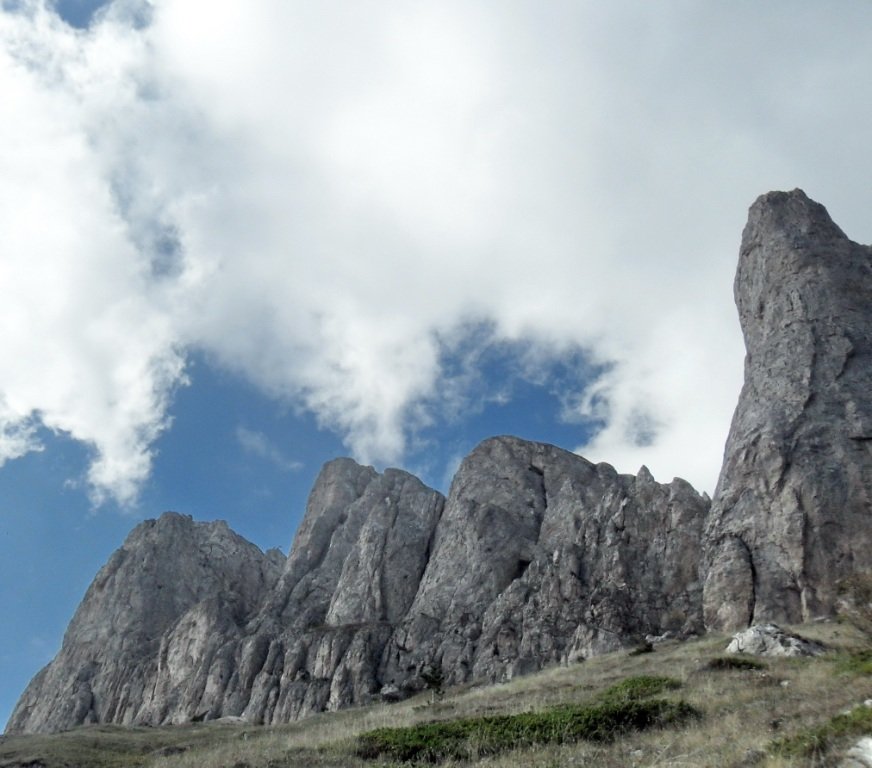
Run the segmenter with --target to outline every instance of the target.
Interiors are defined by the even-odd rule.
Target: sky
[[[679,475],[712,494],[742,378],[743,345],[732,298],[733,275],[747,208],[764,191],[799,187],[824,205],[850,238],[869,244],[872,113],[872,5],[867,0],[767,2],[524,0],[212,0],[0,0],[0,616],[0,721],[5,721],[29,678],[56,653],[71,615],[97,570],[138,522],[172,508],[201,520],[222,519],[259,546],[288,550],[318,469],[328,459],[345,454],[377,467],[402,466],[444,492],[461,458],[486,436],[506,433],[553,443],[631,473],[644,464],[664,483]]]

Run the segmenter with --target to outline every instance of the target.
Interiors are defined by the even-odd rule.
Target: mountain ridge
[[[441,670],[447,683],[493,682],[639,643],[648,635],[690,636],[767,619],[804,620],[835,611],[838,579],[872,568],[872,530],[868,517],[872,478],[872,402],[868,396],[872,367],[872,249],[849,241],[821,206],[796,190],[762,195],[752,206],[742,240],[735,292],[747,348],[744,383],[725,450],[725,464],[712,501],[680,478],[658,484],[644,466],[632,476],[551,445],[504,436],[485,439],[461,462],[446,497],[399,468],[380,473],[344,457],[327,463],[317,478],[289,555],[260,551],[220,523],[197,523],[171,512],[138,526],[100,572],[76,612],[58,656],[30,682],[11,716],[6,732],[55,731],[90,722],[154,725],[235,716],[257,723],[287,722],[320,711],[408,696],[424,688],[428,671]]]

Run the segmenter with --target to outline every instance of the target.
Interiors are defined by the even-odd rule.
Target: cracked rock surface
[[[404,673],[436,659],[452,683],[470,679],[496,681],[536,670],[549,663],[573,661],[635,643],[648,633],[659,634],[670,630],[684,635],[702,630],[701,587],[698,568],[701,531],[708,502],[680,478],[667,485],[656,483],[644,466],[638,476],[618,474],[609,464],[594,464],[560,448],[503,436],[484,441],[463,462],[454,479],[436,537],[433,555],[407,619],[399,626],[387,655],[385,677],[392,684],[402,684]]]
[[[820,644],[806,639],[798,635],[787,632],[776,624],[770,623],[752,626],[735,634],[726,649],[728,654],[745,654],[776,657],[797,657],[822,655],[826,649]]]
[[[661,486],[643,469],[636,478],[551,446],[505,437],[485,441],[463,462],[447,499],[402,470],[377,471],[344,458],[327,463],[318,477],[289,556],[261,552],[218,523],[205,524],[171,513],[140,525],[98,575],[69,628],[60,654],[30,684],[9,721],[9,732],[55,731],[90,722],[157,724],[237,716],[256,723],[286,722],[310,714],[385,698],[400,698],[423,687],[423,671],[441,666],[448,681],[497,680],[636,642],[647,633],[699,631],[702,626],[698,553],[707,501],[681,480]]]
[[[180,699],[208,701],[211,695],[210,675],[218,673],[226,644],[238,635],[247,618],[257,610],[263,595],[274,587],[281,572],[283,556],[276,550],[265,553],[230,530],[224,522],[196,523],[189,517],[167,512],[158,519],[140,523],[98,573],[66,631],[61,651],[31,682],[17,704],[7,727],[8,732],[55,731],[86,723],[109,722],[125,724],[158,721],[174,722],[174,703]]]
[[[714,497],[706,533],[704,609],[707,627],[728,630],[768,621],[797,623],[835,612],[838,580],[854,573],[872,570],[872,527],[869,522],[872,479],[872,248],[851,242],[831,220],[825,208],[799,190],[764,194],[752,206],[742,242],[734,291],[746,344],[745,379],[726,445],[724,464]]]

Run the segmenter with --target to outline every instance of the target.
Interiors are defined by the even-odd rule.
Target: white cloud
[[[95,447],[90,481],[95,492],[130,501],[148,474],[154,438],[164,429],[171,390],[184,381],[183,355],[190,346],[202,347],[267,391],[311,410],[364,461],[401,462],[411,434],[434,415],[424,406],[459,394],[441,379],[440,353],[472,323],[489,323],[492,342],[525,341],[548,358],[584,349],[608,370],[595,385],[605,429],[582,452],[632,472],[645,462],[663,480],[677,473],[711,491],[741,377],[741,342],[729,291],[745,209],[763,190],[801,186],[829,206],[849,235],[867,240],[868,92],[872,56],[861,36],[872,15],[866,4],[848,3],[839,13],[778,3],[716,7],[676,1],[647,8],[636,3],[426,2],[213,2],[206,13],[195,0],[117,0],[87,33],[73,32],[35,0],[0,14],[0,91],[11,119],[0,122],[0,221],[4,304],[0,312],[0,461],[34,447],[36,424],[65,431]],[[594,392],[580,380],[577,403]]]
[[[150,470],[152,442],[166,425],[165,409],[170,389],[183,380],[183,363],[177,351],[174,324],[160,291],[148,281],[146,255],[134,248],[115,201],[93,124],[102,106],[92,104],[103,84],[121,96],[106,68],[119,65],[119,56],[102,50],[113,41],[82,39],[63,27],[53,15],[35,5],[31,15],[0,14],[0,89],[9,118],[0,122],[0,229],[3,233],[0,283],[4,299],[0,317],[0,383],[3,442],[1,459],[12,458],[37,444],[35,424],[70,434],[95,449],[88,479],[97,498],[108,492],[122,502],[131,501]]]

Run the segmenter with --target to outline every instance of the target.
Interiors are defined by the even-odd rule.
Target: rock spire
[[[704,610],[710,628],[732,629],[763,621],[800,622],[835,611],[838,580],[854,573],[872,570],[872,341],[872,248],[851,242],[831,220],[825,208],[798,190],[765,194],[752,205],[743,235],[734,290],[747,350],[744,383],[727,440],[725,456],[706,531]]]

